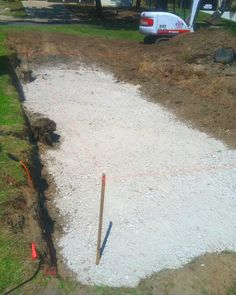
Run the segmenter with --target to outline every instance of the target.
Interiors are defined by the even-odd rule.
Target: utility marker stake
[[[103,218],[104,202],[105,191],[106,181],[106,176],[104,172],[102,175],[102,185],[101,192],[100,209],[99,218],[98,235],[97,243],[96,260],[96,265],[98,265],[100,261],[101,255],[100,251],[101,247],[101,243],[102,229]]]

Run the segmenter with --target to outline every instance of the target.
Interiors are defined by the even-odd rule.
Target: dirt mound
[[[53,132],[56,130],[56,123],[48,118],[43,116],[43,115],[36,113],[25,112],[27,113],[27,117],[30,123],[31,129],[37,142],[39,142],[52,146],[55,137]]]

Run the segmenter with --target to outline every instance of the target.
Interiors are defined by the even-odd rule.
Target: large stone
[[[216,62],[224,64],[231,64],[234,60],[235,53],[233,48],[220,48],[216,50],[214,58]]]

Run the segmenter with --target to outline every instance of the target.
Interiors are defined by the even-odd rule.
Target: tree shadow
[[[107,7],[103,7],[102,17],[97,16],[95,7],[90,5],[79,5],[65,4],[68,10],[72,11],[72,14],[78,18],[80,23],[91,25],[99,25],[104,28],[109,29],[120,29],[137,30],[139,21],[140,14],[141,10],[138,10],[134,8],[127,8]]]
[[[73,17],[70,11],[70,10],[67,9],[65,5],[61,4],[53,4],[49,7],[41,7],[43,8],[35,7],[26,7],[25,10],[28,16],[28,17],[32,18],[47,19],[70,20]]]
[[[5,55],[1,56],[0,57],[0,76],[2,75],[6,75],[10,76],[12,84],[15,86],[18,92],[19,96],[19,99],[22,103],[24,100],[24,95],[23,90],[21,84],[10,60],[9,56],[3,56]]]
[[[21,25],[54,24],[79,24],[94,25],[99,26],[108,30],[110,29],[115,30],[137,30],[138,28],[140,12],[142,11],[141,9],[129,8],[103,7],[103,12],[101,18],[97,14],[95,5],[75,4],[67,3],[63,4],[55,3],[51,3],[51,7],[35,7],[25,8],[28,15],[26,19],[18,20],[16,22],[12,21],[6,22],[0,21],[1,24],[12,24]]]
[[[57,133],[53,132],[51,136],[52,142],[55,143],[60,143],[60,138],[61,136]]]
[[[102,256],[108,240],[113,224],[112,221],[110,221],[107,229],[106,234],[101,247],[100,250],[100,257]]]
[[[0,75],[4,75],[9,74],[9,58],[6,56],[0,56]]]
[[[34,185],[38,193],[38,207],[37,211],[39,216],[39,222],[42,232],[43,237],[46,242],[49,254],[50,262],[51,267],[57,269],[57,255],[52,236],[54,232],[54,221],[51,217],[48,211],[46,204],[47,199],[45,194],[49,186],[47,180],[42,175],[42,168],[43,166],[39,154],[38,146],[34,146],[34,152],[32,156],[32,161],[34,165],[33,169],[33,173]],[[31,138],[33,141],[35,139]]]

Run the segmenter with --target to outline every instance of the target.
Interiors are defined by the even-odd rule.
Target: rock
[[[30,122],[31,124],[31,128],[34,134],[36,140],[45,144],[53,146],[53,133],[56,129],[56,123],[48,118],[44,117],[39,117],[41,118],[35,118]]]
[[[216,62],[224,64],[231,64],[233,62],[235,53],[233,48],[221,48],[217,49],[214,56],[215,62]]]

